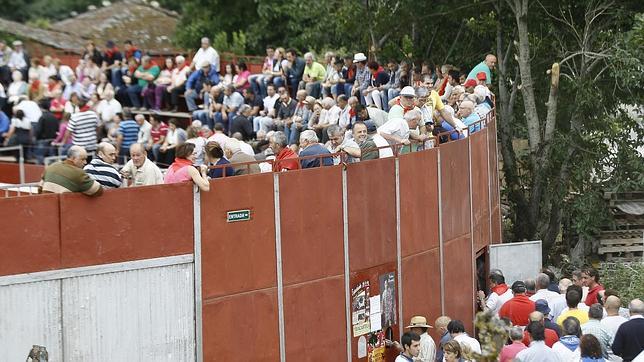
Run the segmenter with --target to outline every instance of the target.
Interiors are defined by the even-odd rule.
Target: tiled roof
[[[4,32],[11,34],[23,39],[31,39],[43,44],[60,49],[73,51],[79,53],[84,44],[84,40],[77,36],[61,32],[42,29],[33,27],[16,22],[0,18],[0,28]]]
[[[182,52],[171,43],[171,38],[175,31],[179,19],[177,14],[159,7],[150,5],[142,1],[130,0],[125,0],[86,12],[74,17],[52,24],[50,29],[75,35],[88,40],[94,40],[98,47],[103,47],[107,40],[113,40],[121,47],[125,40],[132,40],[140,49],[153,54],[162,54]]]

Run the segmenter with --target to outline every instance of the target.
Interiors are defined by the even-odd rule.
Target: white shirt
[[[266,114],[271,114],[271,113],[274,109],[275,102],[279,99],[279,96],[280,95],[276,94],[272,97],[268,96],[263,99],[264,110],[268,113]]]
[[[379,127],[385,124],[388,120],[388,113],[380,109],[372,107],[367,107],[367,109],[369,116],[370,120],[371,120],[375,123],[377,127]]]
[[[74,72],[69,66],[65,65],[60,65],[59,70],[58,68],[58,73],[61,79],[65,85],[70,85],[71,83],[71,76],[74,75]]]
[[[22,119],[16,118],[12,118],[11,121],[11,126],[17,129],[30,130],[32,127],[31,123],[26,117]]]
[[[185,66],[180,69],[176,68],[172,70],[171,79],[172,79],[171,84],[174,87],[178,87],[182,85],[186,82],[187,78],[187,75],[190,69],[188,66]]]
[[[49,68],[42,65],[39,65],[37,70],[39,78],[39,79],[42,83],[47,84],[49,80],[49,77],[56,74],[56,70],[53,64],[50,64]]]
[[[601,320],[601,325],[614,337],[620,325],[629,320],[619,315],[617,316],[608,316]]]
[[[560,342],[556,342],[552,347],[552,350],[560,357],[560,361],[565,362],[577,362],[581,359],[579,346],[574,350],[576,351],[572,351]]]
[[[132,160],[129,160],[123,168],[122,171],[127,172],[131,175],[132,179],[132,186],[139,186],[148,185],[163,184],[164,180],[163,175],[159,168],[151,161],[147,158],[139,169],[134,165]]]
[[[193,58],[192,62],[197,69],[199,69],[204,61],[208,61],[212,65],[213,69],[219,72],[220,70],[220,62],[219,55],[213,47],[209,46],[207,49],[199,48],[199,49]]]
[[[97,112],[100,118],[104,123],[111,122],[114,116],[118,113],[122,113],[122,107],[119,101],[113,98],[113,99],[108,101],[107,99],[101,100],[97,106],[96,112]]]
[[[555,300],[559,298],[560,294],[549,290],[547,289],[539,289],[536,293],[529,298],[531,301],[535,302],[540,299],[544,299],[548,302],[548,306],[552,309],[552,304]]]
[[[23,111],[26,119],[28,119],[32,123],[37,123],[42,115],[42,111],[36,102],[28,100],[23,100],[25,101],[20,102],[16,108]]]
[[[463,333],[453,338],[456,341],[462,344],[468,345],[470,348],[472,352],[481,353],[481,349],[480,344],[477,340],[469,336],[465,333]]]
[[[382,133],[395,136],[403,140],[409,139],[410,131],[407,121],[403,118],[391,118],[384,124],[378,128],[378,133],[382,135]]]
[[[143,144],[144,145],[148,143],[151,138],[151,132],[152,126],[146,119],[143,124],[139,126],[139,130],[138,134],[137,143]]]
[[[375,134],[371,135],[372,139],[376,145],[379,149],[379,158],[382,158],[393,157],[393,152],[391,148],[390,147],[386,147],[384,146],[389,146],[389,142],[385,139],[379,134]],[[384,148],[379,148],[382,147]]]
[[[11,69],[12,68],[20,69],[28,67],[28,65],[25,60],[24,52],[22,51],[18,52],[14,50],[11,54],[9,60],[8,65]]]
[[[239,141],[241,151],[246,154],[254,157],[255,155],[255,153],[251,145],[242,141]]]
[[[488,297],[486,303],[487,308],[491,310],[493,313],[497,314],[503,305],[509,300],[513,298],[513,294],[510,288],[504,293],[499,296],[496,292],[492,292]]]
[[[343,109],[341,109],[340,116],[339,115],[338,125],[345,130],[350,123],[350,115],[349,117],[350,106],[348,105]]]
[[[436,357],[436,347],[434,341],[426,332],[420,335],[420,352],[418,357],[413,357],[413,361],[426,362],[434,362]]]
[[[336,105],[334,105],[334,106],[327,110],[325,110],[325,109],[321,111],[318,124],[323,125],[327,125],[338,124],[340,116],[340,114],[342,110]]]

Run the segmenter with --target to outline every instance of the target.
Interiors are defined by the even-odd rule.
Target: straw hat
[[[427,319],[423,316],[415,316],[411,318],[410,325],[405,328],[433,328],[433,327],[427,324]]]

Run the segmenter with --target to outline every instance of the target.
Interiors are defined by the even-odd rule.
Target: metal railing
[[[14,146],[0,147],[0,153],[2,153],[6,151],[18,151],[19,155],[18,161],[19,165],[19,180],[21,184],[25,184],[25,173],[24,162],[25,164],[24,155],[24,150],[23,145],[16,145],[18,146]]]
[[[38,194],[38,190],[39,184],[38,182],[34,182],[30,183],[10,184],[0,184],[0,193],[3,193],[5,198],[17,196],[29,196]]]

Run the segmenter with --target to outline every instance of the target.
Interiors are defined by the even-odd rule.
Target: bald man
[[[46,168],[39,186],[39,193],[56,193],[81,192],[89,196],[97,196],[101,195],[103,190],[100,184],[91,178],[82,168],[86,163],[87,153],[83,147],[75,145],[69,148],[66,160],[57,162],[51,165]]]
[[[629,320],[618,314],[621,306],[621,300],[616,296],[612,295],[607,297],[604,303],[604,307],[606,311],[606,317],[601,320],[601,325],[614,337],[618,329],[622,324]]]
[[[125,178],[132,179],[131,186],[141,186],[148,185],[163,184],[164,182],[163,176],[159,168],[151,161],[147,157],[147,153],[145,148],[141,143],[136,143],[131,145],[129,150],[131,159],[126,164],[121,171]]]
[[[492,54],[488,54],[485,58],[485,60],[480,63],[473,68],[470,72],[467,77],[468,81],[470,79],[477,80],[476,75],[481,72],[484,72],[486,75],[486,84],[492,84],[492,76],[491,71],[495,69],[496,64],[497,60],[496,56]]]
[[[640,360],[641,356],[644,351],[644,302],[639,299],[634,299],[629,304],[630,320],[619,326],[612,345],[612,350],[615,355],[622,357],[624,362],[634,361],[635,359]]]
[[[97,181],[102,186],[106,188],[119,188],[122,184],[121,176],[118,171],[113,165],[117,156],[116,148],[111,143],[105,142],[101,142],[97,147],[96,157],[93,158],[90,163],[85,166],[84,169],[90,177]]]
[[[545,321],[544,316],[540,311],[535,311],[529,314],[529,322],[538,322],[544,326],[545,330],[545,343],[548,347],[552,347],[559,339],[558,335],[553,329],[545,328]],[[531,341],[530,335],[526,329],[524,333],[523,343],[527,346],[529,346]]]

